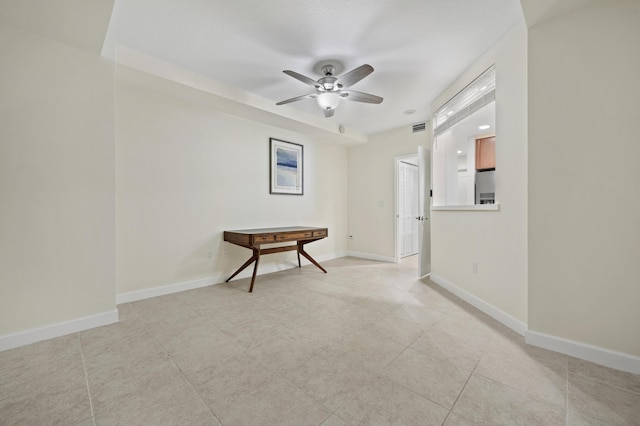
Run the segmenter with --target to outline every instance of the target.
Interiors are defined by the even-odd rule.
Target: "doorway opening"
[[[430,209],[431,203],[430,193],[431,161],[431,153],[429,149],[420,145],[416,154],[395,157],[395,230],[395,263],[409,263],[413,257],[418,266],[418,276],[422,277],[430,273],[431,269]]]

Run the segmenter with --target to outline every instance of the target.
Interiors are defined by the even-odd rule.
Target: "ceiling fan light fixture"
[[[340,95],[337,93],[323,93],[317,96],[317,101],[319,106],[324,110],[329,109],[335,109],[339,105],[340,101]]]

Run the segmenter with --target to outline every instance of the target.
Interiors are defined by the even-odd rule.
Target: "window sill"
[[[432,206],[431,211],[500,211],[500,204],[496,203],[497,204],[491,204],[469,205],[447,206]]]

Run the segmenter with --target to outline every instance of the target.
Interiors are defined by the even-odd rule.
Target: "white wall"
[[[640,2],[629,0],[597,1],[539,22],[529,28],[529,326],[533,331],[640,356],[640,288],[638,274],[638,260],[640,256],[640,190],[638,120],[640,116],[640,48]]]
[[[115,311],[114,222],[114,105],[113,96],[114,66],[96,55],[48,39],[0,26],[0,94],[0,203],[0,336]]]
[[[175,84],[171,85],[171,96],[162,87],[152,90],[119,82],[116,89],[116,131],[117,293],[121,295],[167,285],[205,279],[211,282],[222,282],[251,256],[251,251],[223,242],[223,230],[296,225],[322,226],[329,228],[329,238],[308,245],[308,252],[318,260],[342,256],[346,253],[347,179],[347,148],[226,114],[175,96]],[[304,144],[304,196],[269,194],[269,137]],[[259,273],[297,266],[296,252],[267,255],[260,262]]]
[[[348,245],[349,252],[355,255],[369,257],[380,260],[395,261],[395,219],[394,160],[396,156],[417,154],[418,146],[429,146],[429,131],[412,133],[412,125],[399,128],[371,135],[368,143],[349,148],[348,159],[348,234],[353,236]]]
[[[515,27],[494,47],[483,55],[444,92],[432,104],[432,111],[438,108],[495,62],[496,69],[496,202],[500,204],[500,211],[432,211],[432,276],[465,292],[496,309],[524,330],[527,322],[527,96],[527,34],[526,25],[522,22]],[[478,265],[478,273],[473,273],[472,266],[475,261]],[[434,159],[438,155],[434,147]]]

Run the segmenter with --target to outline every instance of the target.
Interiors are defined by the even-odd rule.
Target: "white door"
[[[397,190],[398,196],[397,216],[398,224],[400,258],[417,254],[419,251],[419,225],[415,218],[419,215],[419,176],[418,165],[400,160],[398,164],[398,186]]]
[[[419,255],[420,259],[419,266],[419,276],[423,276],[431,272],[431,249],[430,226],[430,207],[431,203],[430,190],[431,165],[430,150],[425,147],[419,146],[418,151],[419,175],[419,215],[414,219],[418,222],[419,230]]]

